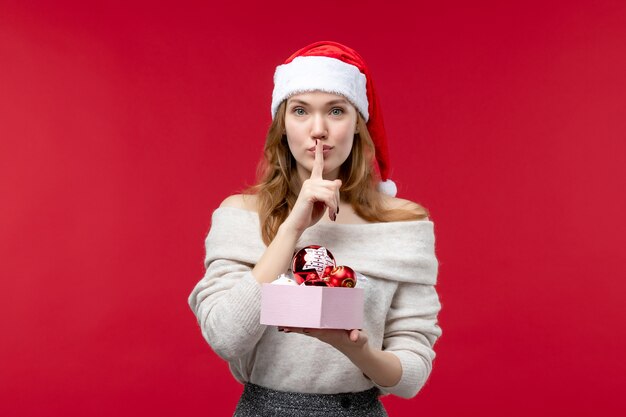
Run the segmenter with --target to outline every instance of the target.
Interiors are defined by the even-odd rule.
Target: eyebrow
[[[337,100],[333,100],[326,103],[326,106],[329,106],[337,104],[348,104],[348,101],[345,99],[335,99]],[[309,106],[309,103],[299,99],[290,99],[290,104],[296,103],[305,105]]]

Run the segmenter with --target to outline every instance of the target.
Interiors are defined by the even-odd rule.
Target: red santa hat
[[[379,189],[383,192],[392,196],[396,196],[397,190],[395,183],[388,178],[390,166],[386,135],[381,111],[368,67],[360,55],[352,49],[339,43],[331,41],[320,41],[309,45],[297,51],[275,69],[271,109],[272,120],[275,116],[278,108],[282,101],[293,95],[309,91],[317,90],[342,95],[352,103],[361,114],[374,143],[377,168],[381,178]]]

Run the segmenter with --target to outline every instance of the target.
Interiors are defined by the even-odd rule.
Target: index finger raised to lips
[[[320,178],[321,180],[324,166],[323,145],[320,140],[316,140],[315,154],[315,158],[311,174],[311,178]]]

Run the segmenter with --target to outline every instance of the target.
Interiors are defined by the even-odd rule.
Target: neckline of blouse
[[[339,228],[366,228],[389,227],[397,226],[399,227],[418,226],[425,225],[434,226],[432,220],[413,220],[409,221],[386,222],[370,223],[333,223],[329,222],[325,223],[319,222],[310,227]],[[226,206],[224,207],[218,207],[214,212],[231,210],[238,212],[246,213],[251,217],[253,217],[258,223],[260,220],[257,212],[241,208]]]

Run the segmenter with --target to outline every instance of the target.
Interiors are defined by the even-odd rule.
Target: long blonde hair
[[[296,161],[289,149],[286,136],[283,132],[285,128],[286,99],[280,105],[267,133],[263,156],[257,168],[257,183],[245,189],[243,194],[255,194],[257,198],[257,208],[261,225],[262,238],[265,244],[269,245],[275,236],[279,227],[288,216],[296,201],[301,187],[301,181],[296,170]],[[382,222],[420,220],[428,217],[428,210],[418,213],[411,210],[387,208],[384,203],[384,196],[378,189],[377,185],[380,179],[373,167],[375,160],[373,141],[366,127],[366,122],[357,111],[357,130],[350,155],[340,168],[339,177],[342,181],[341,199],[348,202],[360,217],[371,222]]]

